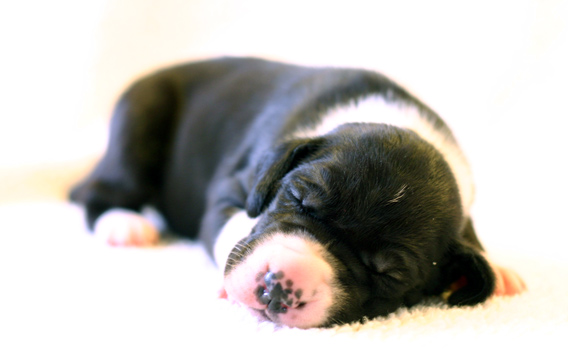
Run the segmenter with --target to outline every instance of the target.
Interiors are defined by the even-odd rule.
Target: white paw
[[[137,212],[121,209],[114,209],[104,213],[96,222],[94,228],[94,233],[97,238],[113,246],[150,246],[159,242],[159,232],[154,224]]]

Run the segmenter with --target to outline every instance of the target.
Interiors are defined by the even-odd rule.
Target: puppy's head
[[[400,307],[416,304],[426,295],[439,294],[460,277],[467,277],[467,284],[452,294],[447,301],[451,304],[475,304],[487,298],[492,291],[494,282],[491,270],[477,249],[468,246],[463,239],[464,223],[458,188],[450,169],[438,151],[413,132],[386,125],[368,124],[343,125],[324,137],[292,140],[283,144],[267,155],[259,170],[257,179],[247,201],[247,211],[250,217],[260,217],[250,236],[241,241],[230,254],[225,273],[225,284],[228,294],[268,319],[290,326],[303,327],[323,326],[386,315]]]

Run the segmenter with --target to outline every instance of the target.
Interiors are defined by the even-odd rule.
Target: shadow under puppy
[[[106,154],[87,178],[73,189],[70,199],[85,205],[88,223],[98,236],[115,245],[151,245],[159,240],[158,230],[138,212],[146,205],[154,206],[165,218],[168,228],[181,236],[201,239],[225,275],[222,295],[243,304],[260,317],[284,325],[305,328],[352,322],[391,313],[401,306],[412,306],[427,296],[444,295],[450,305],[474,305],[494,294],[517,294],[525,289],[523,281],[513,272],[489,263],[475,234],[470,213],[474,190],[469,167],[449,128],[438,115],[398,85],[378,73],[357,69],[311,68],[247,58],[223,58],[172,67],[143,78],[130,87],[118,102],[111,123],[110,138]]]

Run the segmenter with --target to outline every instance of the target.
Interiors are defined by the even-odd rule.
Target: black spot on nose
[[[272,300],[268,305],[268,310],[275,313],[286,313],[288,309],[288,307],[281,302],[276,300]]]
[[[268,271],[264,277],[264,280],[265,284],[269,289],[274,286],[276,282],[284,277],[284,273],[281,271],[275,273]]]
[[[277,314],[286,313],[290,307],[291,308],[301,309],[305,306],[305,302],[300,301],[303,295],[303,290],[299,288],[295,290],[293,281],[289,279],[284,280],[285,275],[281,270],[275,273],[270,271],[264,274],[262,273],[257,273],[256,280],[259,284],[254,291],[255,296],[261,304],[266,305],[266,309],[271,312]]]

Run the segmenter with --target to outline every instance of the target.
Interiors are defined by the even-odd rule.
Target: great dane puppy
[[[246,306],[259,317],[284,325],[304,328],[333,325],[386,315],[403,306],[412,306],[427,296],[443,295],[450,305],[474,305],[494,294],[517,294],[526,288],[516,273],[489,263],[476,236],[470,214],[474,193],[470,168],[450,129],[437,114],[397,84],[378,73],[358,69],[302,67],[250,58],[223,58],[171,67],[139,80],[126,91],[118,103],[112,119],[108,150],[91,174],[71,192],[71,199],[85,205],[88,224],[98,235],[114,245],[148,245],[159,241],[157,228],[139,213],[144,206],[154,206],[164,217],[169,229],[182,236],[201,240],[224,273],[223,295]]]

